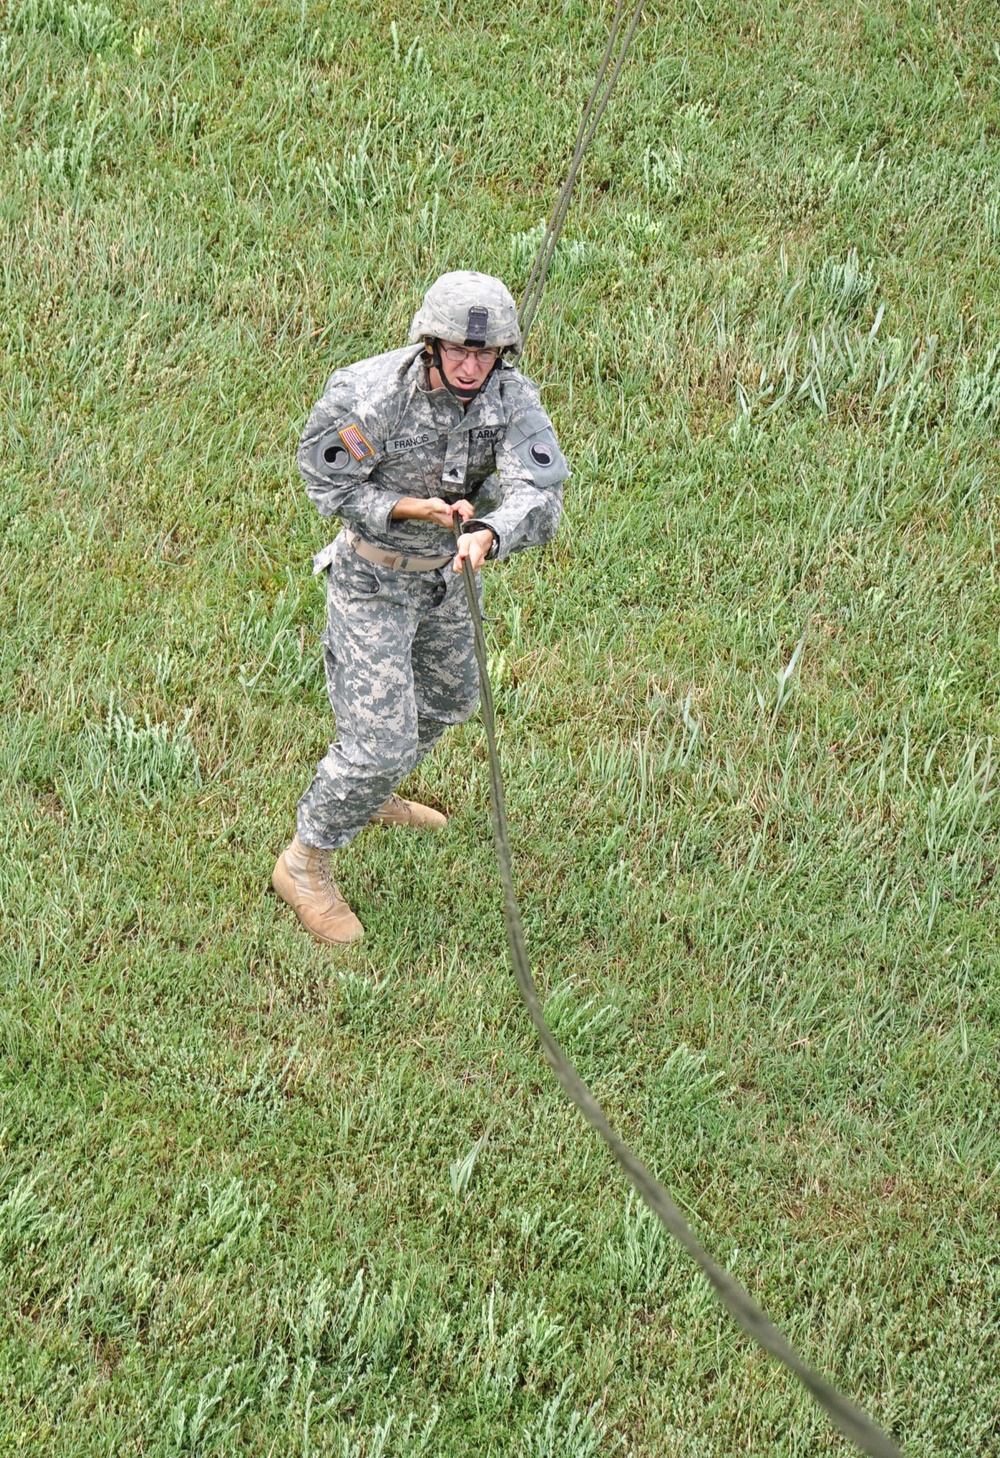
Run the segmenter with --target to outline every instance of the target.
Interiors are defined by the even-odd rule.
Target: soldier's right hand
[[[453,528],[455,514],[464,522],[474,516],[474,507],[469,501],[464,499],[450,503],[441,498],[421,498],[403,497],[397,502],[392,511],[392,518],[398,520],[414,519],[432,522],[449,530]]]

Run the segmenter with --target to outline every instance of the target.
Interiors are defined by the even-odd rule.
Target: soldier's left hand
[[[453,572],[462,572],[462,562],[467,558],[474,572],[478,571],[488,556],[494,541],[493,533],[487,527],[471,533],[464,533],[458,537],[456,554],[453,564]]]

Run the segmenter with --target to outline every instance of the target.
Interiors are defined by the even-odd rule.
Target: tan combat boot
[[[412,828],[437,831],[443,830],[447,824],[447,817],[432,808],[413,801],[409,801],[393,793],[370,818],[370,823],[375,823],[394,826],[407,826]]]
[[[363,936],[364,928],[341,894],[330,873],[330,852],[305,846],[297,835],[278,859],[272,874],[272,884],[278,896],[291,906],[302,924],[313,937],[328,945],[346,945],[357,941]]]

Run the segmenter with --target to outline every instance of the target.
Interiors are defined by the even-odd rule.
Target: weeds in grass
[[[602,1450],[602,1431],[592,1423],[593,1410],[585,1415],[572,1408],[566,1413],[566,1400],[571,1384],[568,1378],[558,1393],[544,1404],[537,1418],[524,1432],[518,1452],[520,1458],[595,1458]]]
[[[25,0],[19,4],[9,0],[8,11],[10,24],[14,30],[22,32],[45,31],[63,36],[86,55],[94,55],[111,49],[122,41],[122,28],[120,20],[106,6],[82,0],[67,5],[60,0]]]
[[[674,1255],[669,1246],[669,1240],[659,1220],[643,1205],[630,1196],[626,1204],[623,1231],[620,1239],[606,1243],[604,1255],[609,1277],[614,1285],[645,1299],[654,1299],[663,1286],[665,1273]]]
[[[120,795],[133,791],[147,807],[186,781],[196,785],[201,782],[197,749],[187,730],[192,711],[186,714],[179,727],[172,730],[166,723],[151,723],[147,715],[142,725],[116,705],[113,695],[109,701],[104,725],[87,729],[81,743],[81,767],[94,792],[99,795],[108,793]]]

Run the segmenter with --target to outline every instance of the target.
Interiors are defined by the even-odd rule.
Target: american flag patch
[[[352,456],[359,461],[375,453],[356,425],[351,425],[338,432],[340,438]]]

